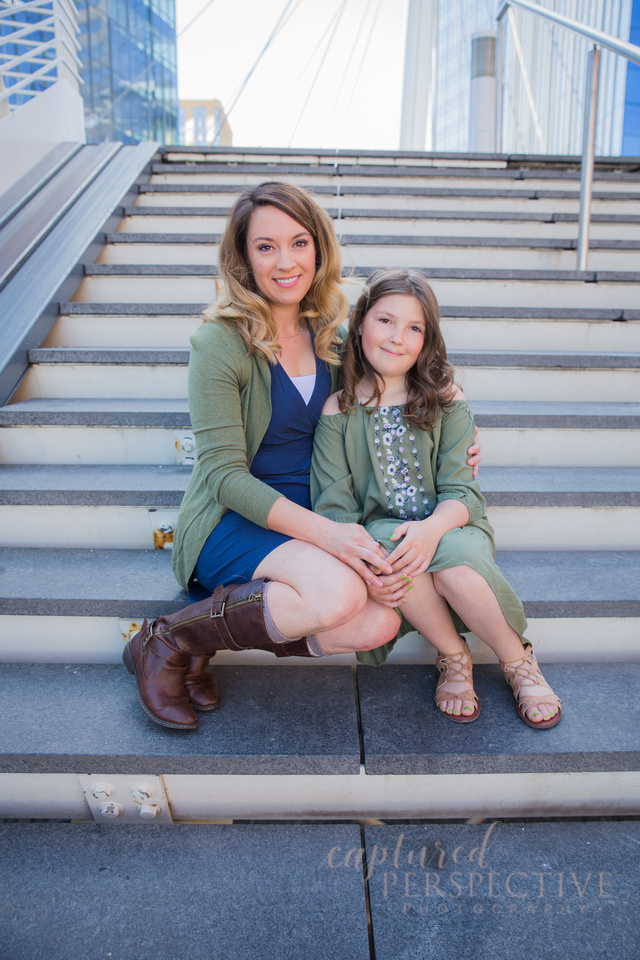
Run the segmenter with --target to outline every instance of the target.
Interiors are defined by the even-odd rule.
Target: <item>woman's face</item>
[[[279,311],[296,309],[309,290],[315,275],[315,244],[312,236],[304,227],[278,208],[268,205],[259,207],[251,214],[247,236],[247,256],[258,289],[269,303],[276,316]]]

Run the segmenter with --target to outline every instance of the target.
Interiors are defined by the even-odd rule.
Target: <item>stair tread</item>
[[[189,481],[192,467],[180,465],[107,464],[103,465],[71,464],[36,464],[32,465],[0,465],[0,503],[87,504],[105,504],[178,505]],[[481,486],[489,504],[530,503],[532,497],[542,497],[547,502],[587,504],[636,504],[640,493],[640,467],[487,467],[482,465],[480,476]]]
[[[4,888],[11,891],[10,906],[0,920],[0,929],[7,957],[28,960],[41,955],[43,943],[52,957],[85,960],[95,956],[131,957],[150,956],[157,960],[228,958],[261,958],[303,957],[307,960],[368,960],[370,953],[362,869],[330,869],[326,858],[333,847],[358,850],[362,843],[358,824],[114,824],[44,823],[0,823],[0,874]]]
[[[0,408],[0,426],[38,424],[66,425],[81,424],[178,426],[188,428],[190,424],[187,399],[116,398],[112,399],[80,398],[33,398]],[[640,403],[611,403],[531,401],[474,401],[472,405],[477,425],[490,427],[526,426],[580,428],[588,427],[629,429],[640,425]]]
[[[370,905],[376,960],[398,960],[398,956],[422,960],[438,955],[439,960],[457,960],[474,954],[470,941],[488,945],[475,951],[480,957],[511,958],[514,952],[514,920],[523,942],[535,943],[538,956],[583,958],[605,954],[618,960],[635,960],[637,953],[637,913],[628,906],[638,900],[637,848],[640,841],[640,824],[626,820],[619,822],[496,822],[364,825],[368,868]],[[446,792],[442,802],[446,810]]]
[[[313,671],[304,666],[222,666],[215,668],[224,708],[201,717],[196,731],[173,731],[154,723],[137,704],[134,680],[120,664],[19,664],[0,665],[3,694],[0,712],[4,732],[0,766],[2,772],[60,773],[79,771],[88,774],[104,771],[106,759],[111,773],[138,773],[234,775],[359,775],[360,759],[356,702],[350,666],[328,666]],[[474,669],[474,684],[483,708],[474,724],[456,724],[437,714],[433,699],[438,674],[435,666],[413,665],[357,668],[358,700],[362,729],[365,772],[371,776],[635,771],[640,760],[640,705],[620,696],[620,689],[633,689],[640,680],[640,663],[545,663],[544,675],[563,701],[563,716],[558,726],[543,733],[525,726],[516,715],[515,702],[497,664],[479,664]],[[27,702],[38,702],[38,711],[24,711]]]
[[[640,758],[640,705],[619,694],[640,682],[640,663],[544,664],[544,675],[563,703],[563,716],[558,726],[544,732],[531,729],[517,717],[514,698],[497,663],[474,666],[474,687],[481,703],[481,715],[471,724],[459,724],[434,715],[433,697],[437,680],[436,666],[415,666],[357,667],[357,676],[366,772],[372,775],[576,772],[637,769]]]
[[[133,550],[50,548],[4,548],[0,580],[0,614],[80,616],[107,616],[139,619],[177,611],[187,603],[187,598],[172,576],[170,552],[161,550]],[[504,574],[522,600],[528,616],[560,617],[575,616],[637,616],[640,612],[640,601],[636,596],[640,573],[640,551],[560,551],[498,551],[498,561]]]
[[[441,318],[463,318],[484,319],[489,318],[526,319],[555,319],[597,321],[640,321],[640,310],[629,308],[598,308],[532,307],[512,306],[508,307],[474,306],[461,306],[444,303],[440,305]],[[68,301],[60,304],[60,315],[111,316],[200,316],[208,304],[155,302],[110,302]],[[377,267],[366,268],[356,267],[353,271],[353,276],[367,276]]]
[[[455,348],[448,351],[448,359],[455,364],[467,366],[515,366],[542,367],[635,368],[640,367],[640,352],[622,351],[563,351],[474,349],[466,350]],[[145,364],[169,364],[188,365],[190,348],[175,348],[147,347],[139,349],[130,347],[117,348],[111,347],[49,347],[29,350],[29,362],[34,363]]]
[[[3,693],[0,714],[3,735],[0,772],[74,773],[82,762],[82,773],[104,772],[105,766],[114,773],[215,774],[223,775],[276,774],[359,775],[360,751],[352,671],[349,666],[327,666],[320,670],[287,664],[285,683],[279,666],[226,666],[215,668],[224,708],[201,716],[197,730],[178,731],[155,724],[137,703],[135,682],[122,664],[0,664],[0,675]],[[38,703],[38,711],[25,711],[27,702]]]

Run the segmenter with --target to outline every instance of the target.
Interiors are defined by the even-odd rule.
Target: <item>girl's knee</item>
[[[456,566],[432,573],[435,589],[446,599],[464,592],[466,597],[477,591],[483,591],[488,585],[483,576],[466,564]]]

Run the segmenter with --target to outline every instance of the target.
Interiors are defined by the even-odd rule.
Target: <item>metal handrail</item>
[[[496,93],[496,126],[497,152],[502,152],[502,112],[503,108],[502,81],[504,54],[503,19],[511,6],[516,6],[571,30],[595,42],[588,58],[583,133],[577,262],[577,270],[582,271],[587,269],[593,176],[600,47],[640,65],[640,47],[610,35],[526,0],[509,0],[502,5],[497,17],[500,32],[498,54]]]

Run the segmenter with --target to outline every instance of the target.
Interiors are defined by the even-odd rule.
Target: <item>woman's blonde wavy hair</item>
[[[342,289],[340,249],[330,218],[305,190],[293,184],[274,181],[264,183],[245,191],[233,205],[219,248],[219,271],[225,283],[218,301],[207,308],[203,315],[204,322],[221,320],[233,324],[244,340],[250,353],[257,352],[273,363],[280,350],[277,327],[270,306],[257,287],[247,256],[247,239],[250,217],[257,207],[273,206],[285,213],[311,234],[315,245],[316,271],[310,288],[300,305],[300,317],[306,319],[315,336],[315,351],[320,358],[331,364],[340,363],[336,348],[342,339],[336,331],[348,314],[348,301]]]
[[[358,385],[364,381],[371,390],[371,400],[375,399],[375,406],[380,404],[384,387],[383,379],[372,366],[362,350],[360,331],[366,315],[383,297],[399,294],[415,297],[421,306],[425,323],[424,342],[416,362],[406,376],[408,398],[404,406],[404,417],[410,425],[426,430],[434,426],[440,409],[452,401],[455,393],[454,370],[447,358],[446,346],[441,332],[438,302],[432,289],[423,276],[416,271],[391,268],[374,272],[369,278],[353,310],[342,357],[343,389],[338,399],[339,408],[344,414],[354,406]]]

